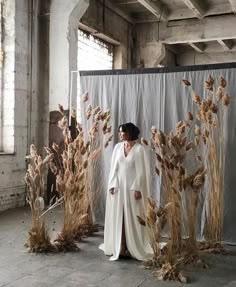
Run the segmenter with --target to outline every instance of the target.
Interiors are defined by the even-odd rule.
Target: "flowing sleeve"
[[[150,177],[151,179],[150,172],[150,161],[148,156],[147,151],[144,147],[140,145],[138,149],[137,154],[135,157],[135,161],[136,177],[134,182],[131,188],[131,190],[134,190],[142,192],[147,194],[147,196],[150,196]]]
[[[117,144],[114,149],[112,154],[111,163],[110,171],[109,175],[108,186],[108,190],[110,190],[112,188],[117,189],[119,185],[118,182],[118,178],[117,174],[118,168],[118,164],[117,160],[119,149],[119,144]]]

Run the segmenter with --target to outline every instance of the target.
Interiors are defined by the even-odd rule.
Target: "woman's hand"
[[[112,188],[109,190],[110,194],[112,194],[113,196],[114,192],[114,188]]]
[[[140,191],[135,191],[134,195],[136,200],[140,200],[142,197],[142,195]]]

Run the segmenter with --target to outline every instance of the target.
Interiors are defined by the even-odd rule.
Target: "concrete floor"
[[[80,245],[81,251],[74,253],[43,255],[28,254],[23,246],[26,239],[27,233],[30,223],[30,211],[25,208],[21,208],[0,213],[0,287],[4,286],[11,287],[40,287],[44,286],[71,287],[85,286],[90,287],[116,287],[120,286],[124,287],[185,286],[185,284],[174,282],[166,282],[158,281],[153,278],[148,270],[144,270],[140,268],[140,262],[133,260],[120,260],[116,262],[110,262],[106,256],[98,249],[98,245],[103,241],[103,236],[102,232],[95,234],[93,237],[85,239]],[[206,260],[210,266],[208,270],[193,268],[187,268],[184,272],[190,279],[190,283],[186,286],[213,287],[223,286],[231,287],[236,286],[236,248],[231,248],[231,254],[226,256],[214,255],[207,255]],[[56,236],[56,231],[59,227],[61,220],[62,211],[58,210],[52,212],[47,219],[50,223],[52,235]]]

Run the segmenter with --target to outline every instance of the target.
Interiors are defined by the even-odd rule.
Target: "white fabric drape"
[[[103,75],[91,75],[81,74],[81,92],[89,92],[89,101],[94,105],[99,105],[104,109],[111,109],[112,125],[114,137],[114,143],[118,142],[117,127],[121,124],[127,122],[132,122],[140,128],[142,137],[149,138],[149,130],[153,125],[160,129],[168,132],[175,127],[176,123],[186,117],[187,111],[192,111],[192,105],[191,96],[189,90],[181,85],[181,79],[188,79],[199,95],[206,96],[204,88],[204,82],[210,73],[217,80],[222,74],[228,83],[228,93],[232,96],[232,100],[228,110],[229,115],[227,124],[225,126],[226,135],[225,140],[226,151],[225,182],[224,234],[224,241],[231,243],[236,243],[236,214],[235,210],[236,194],[235,190],[236,182],[236,176],[234,176],[236,168],[236,151],[235,147],[236,137],[236,115],[235,117],[236,105],[235,97],[236,89],[236,68],[220,68],[218,64],[218,68],[209,70],[204,69],[196,71],[182,71],[163,73],[150,72],[143,70],[132,74],[129,70],[126,74],[120,74],[116,71]],[[103,155],[104,186],[107,186],[107,179],[110,167],[110,161],[113,147],[111,145]],[[151,192],[154,198],[159,201],[160,197],[160,186],[159,179],[152,170],[152,185]],[[104,202],[100,207],[100,214],[104,217]],[[200,233],[201,228],[199,228],[199,237]]]

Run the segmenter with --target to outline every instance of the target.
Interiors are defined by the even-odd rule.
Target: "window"
[[[14,118],[15,96],[15,5],[14,1],[6,0],[4,1],[0,1],[0,16],[1,14],[0,23],[1,42],[0,47],[0,153],[7,153],[12,154],[14,151]]]
[[[78,30],[78,70],[108,70],[113,68],[113,45],[107,43],[94,36],[91,34],[86,33],[82,30]]]

